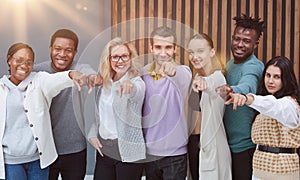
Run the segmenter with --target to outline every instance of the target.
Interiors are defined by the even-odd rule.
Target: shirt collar
[[[152,76],[153,80],[156,81],[160,79],[161,77],[162,79],[162,75],[157,73],[156,73],[154,69],[155,69],[155,63],[153,63],[155,62],[151,63],[147,71],[150,76]]]

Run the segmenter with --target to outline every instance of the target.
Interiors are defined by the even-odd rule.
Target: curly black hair
[[[236,21],[236,24],[235,22],[236,27],[242,27],[248,29],[254,29],[256,32],[258,36],[257,39],[258,40],[262,34],[264,27],[264,23],[263,19],[261,22],[261,18],[254,18],[250,16],[245,15],[247,14],[242,14],[242,16],[237,16],[232,19]]]

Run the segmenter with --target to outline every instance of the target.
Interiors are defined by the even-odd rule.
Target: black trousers
[[[49,180],[57,180],[60,173],[63,180],[83,180],[85,176],[86,172],[86,166],[87,162],[86,158],[87,154],[87,150],[85,148],[85,150],[75,153],[63,155],[59,155],[56,161],[51,165],[50,166],[49,176]]]
[[[147,160],[150,160],[145,164],[146,178],[148,180],[184,180],[186,179],[187,171],[187,154],[182,155],[162,157],[161,157],[149,155],[147,156]]]
[[[200,134],[191,134],[189,138],[188,145],[188,153],[189,167],[191,175],[193,180],[199,180],[199,154],[200,150],[199,146],[200,140]]]
[[[104,154],[104,158],[97,152],[96,158],[96,162],[94,176],[94,180],[139,180],[141,179],[144,168],[144,164],[142,163],[128,163],[117,160],[110,157]]]
[[[245,151],[238,153],[231,153],[232,159],[232,172],[233,180],[251,180],[252,178],[252,170],[253,172],[252,163],[253,156],[255,149],[256,148],[252,148]]]

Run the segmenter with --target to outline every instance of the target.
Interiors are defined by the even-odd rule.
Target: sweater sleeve
[[[254,95],[252,94],[254,98],[253,102],[249,107],[253,108],[260,112],[260,113],[271,117],[275,119],[285,126],[290,128],[294,128],[298,126],[299,122],[299,116],[295,102],[289,98],[285,97],[278,99],[271,95],[266,96],[262,96]]]
[[[39,72],[37,73],[38,77],[38,80],[41,88],[46,97],[51,98],[55,97],[56,95],[60,93],[60,91],[66,88],[74,86],[73,85],[73,81],[69,76],[69,71],[63,71],[65,72],[60,72],[52,74],[50,74],[46,72]]]
[[[134,101],[139,101],[140,99],[144,99],[145,93],[145,87],[146,89],[144,81],[138,76],[139,77],[132,78],[131,81],[133,84],[133,90],[131,94],[130,93],[130,98]]]
[[[203,77],[205,80],[207,84],[207,89],[204,91],[206,92],[212,97],[217,97],[218,95],[218,94],[215,89],[218,87],[226,84],[226,80],[224,76],[221,71],[217,71],[215,72],[209,76],[207,77]]]
[[[94,103],[95,115],[92,122],[91,126],[87,133],[87,138],[89,139],[93,137],[98,137],[99,128],[100,120],[99,109],[98,105],[101,92],[102,87],[98,87],[100,88],[96,88],[95,92],[94,101],[95,99]]]
[[[92,138],[93,137],[97,137],[98,135],[98,123],[97,125],[96,121],[94,121],[91,126],[87,134],[88,139]]]
[[[256,94],[258,85],[260,81],[262,75],[263,69],[264,68],[262,63],[258,61],[256,62],[252,62],[248,63],[246,62],[242,67],[243,70],[240,72],[242,72],[241,77],[237,85],[235,85],[231,86],[231,87],[235,93],[241,93],[246,94],[251,93]],[[239,76],[239,74],[236,75]]]

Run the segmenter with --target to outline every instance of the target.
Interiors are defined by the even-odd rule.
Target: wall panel
[[[179,48],[176,54],[176,58],[177,62],[190,66],[185,48],[190,37],[197,32],[204,32],[211,36],[214,42],[217,53],[223,64],[230,58],[232,58],[230,47],[231,36],[234,29],[234,24],[233,17],[242,13],[256,17],[262,18],[265,22],[265,29],[259,45],[255,52],[259,59],[266,63],[272,57],[280,55],[284,55],[293,60],[298,79],[299,75],[299,54],[300,50],[299,39],[299,18],[300,1],[296,0],[141,0],[112,0],[111,18],[112,26],[112,37],[119,36],[130,41],[135,44],[140,55],[145,55],[142,63],[145,64],[151,61],[151,57],[146,56],[149,52],[149,45],[148,38],[153,28],[163,24],[173,28],[176,33],[177,33]],[[149,19],[140,19],[150,17]]]

